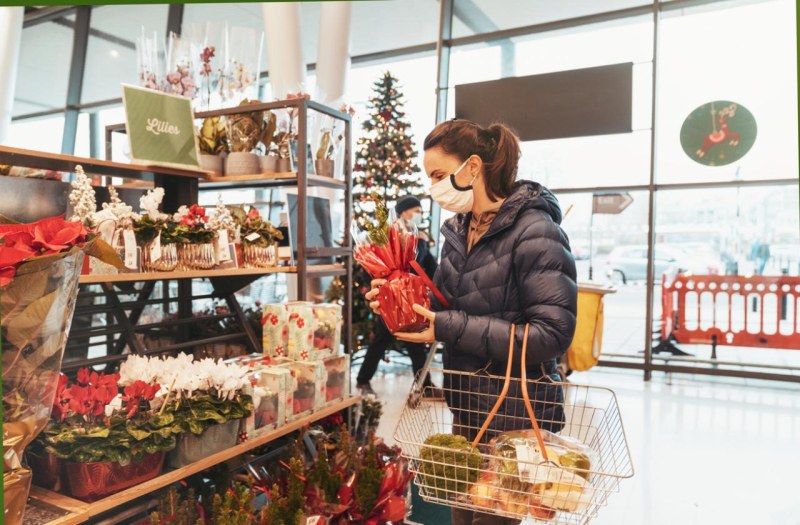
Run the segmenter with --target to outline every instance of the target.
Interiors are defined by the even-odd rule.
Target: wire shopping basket
[[[527,380],[525,363],[528,331],[526,326],[521,355],[520,378],[511,377],[515,329],[512,325],[506,377],[485,373],[430,369],[432,350],[426,366],[419,374],[400,417],[394,436],[406,456],[423,500],[458,508],[519,519],[527,518],[567,525],[587,524],[607,502],[609,495],[619,490],[620,480],[633,477],[633,468],[616,398],[611,390],[599,387],[554,382],[544,373],[544,379]],[[434,399],[422,384],[428,373],[440,378],[447,403]]]

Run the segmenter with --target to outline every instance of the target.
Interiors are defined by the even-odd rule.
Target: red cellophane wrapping
[[[381,286],[377,299],[380,304],[382,318],[390,332],[417,332],[427,328],[427,320],[412,309],[413,305],[417,304],[430,309],[430,300],[427,287],[423,279],[410,273],[410,262],[415,260],[417,239],[415,232],[405,230],[397,222],[388,228],[388,242],[383,245],[378,245],[365,238],[355,248],[355,258],[374,279],[386,279],[387,283]]]

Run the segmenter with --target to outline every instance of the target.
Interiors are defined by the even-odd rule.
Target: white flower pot
[[[261,172],[261,165],[258,154],[247,152],[232,152],[227,157],[225,165],[225,173],[228,175],[246,175],[257,174]]]

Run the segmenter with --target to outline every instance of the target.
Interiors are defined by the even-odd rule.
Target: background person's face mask
[[[421,213],[417,212],[416,212],[412,214],[411,221],[414,224],[419,228],[423,225],[423,217]]]
[[[447,178],[440,181],[432,185],[430,189],[430,193],[433,200],[441,207],[446,210],[456,213],[465,213],[471,210],[474,198],[472,185],[477,177],[475,174],[470,183],[467,187],[461,187],[456,183],[455,176],[462,170],[469,160],[469,157],[458,169]]]

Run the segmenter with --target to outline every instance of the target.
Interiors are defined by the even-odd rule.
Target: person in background
[[[432,281],[437,268],[437,262],[430,250],[429,237],[419,229],[423,222],[421,201],[413,196],[404,196],[398,200],[395,209],[398,220],[403,220],[408,224],[414,224],[418,230],[417,250],[416,259],[420,266]],[[357,387],[362,394],[369,395],[376,395],[370,383],[387,348],[397,340],[389,331],[381,317],[376,319],[375,336],[368,348],[366,355],[357,375]],[[429,346],[423,343],[406,343],[406,349],[411,360],[415,376],[424,366]],[[430,377],[426,377],[424,384],[424,391],[434,397],[442,397],[441,391],[433,387]]]

